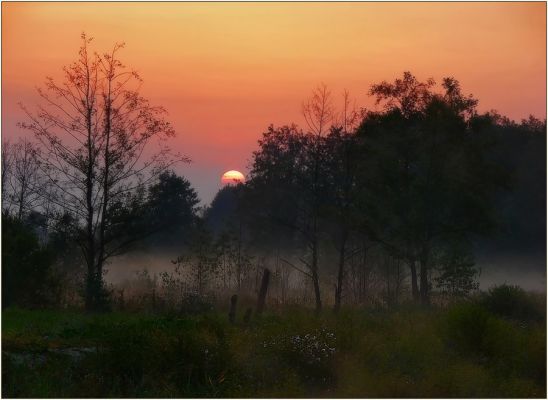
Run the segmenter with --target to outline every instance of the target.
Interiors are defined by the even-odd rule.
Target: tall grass
[[[447,309],[424,308],[405,306],[388,310],[344,309],[336,316],[327,311],[317,318],[306,308],[293,308],[265,314],[248,324],[229,325],[226,314],[215,312],[193,316],[128,314],[87,315],[74,313],[9,309],[3,312],[3,367],[2,394],[7,397],[546,397],[546,328],[544,316],[523,319],[521,315],[502,315],[492,305],[492,293],[475,301],[456,304]],[[68,347],[94,349],[75,359],[55,350]],[[32,355],[34,362],[17,360],[17,354]]]

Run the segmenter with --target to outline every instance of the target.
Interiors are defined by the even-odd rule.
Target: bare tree
[[[334,121],[334,125],[342,129],[343,133],[347,134],[354,131],[362,117],[362,113],[360,112],[355,99],[353,100],[351,99],[350,92],[346,89],[344,89],[342,95],[343,101],[341,111],[335,114]]]
[[[311,132],[320,137],[325,130],[332,123],[335,116],[335,111],[330,90],[328,88],[323,82],[312,91],[311,97],[303,102],[302,107],[302,113]]]
[[[342,302],[346,270],[348,243],[351,238],[353,221],[356,213],[354,209],[355,185],[357,162],[357,155],[355,151],[355,137],[354,132],[361,115],[357,110],[356,102],[351,100],[349,91],[345,89],[342,94],[343,104],[341,110],[334,121],[334,125],[324,139],[325,150],[324,155],[327,166],[326,173],[328,179],[330,202],[329,200],[330,215],[336,227],[334,242],[339,254],[337,281],[335,288],[335,300],[334,311],[338,312]]]
[[[20,220],[29,212],[37,207],[41,199],[41,176],[39,171],[37,158],[39,155],[39,149],[33,143],[26,139],[20,139],[17,143],[11,144],[6,148],[6,163],[7,171],[3,171],[3,180],[7,179],[5,188],[3,183],[3,187],[5,195],[5,199],[14,209],[15,217]],[[5,173],[10,175],[4,175]]]
[[[103,267],[108,258],[122,253],[130,243],[141,238],[145,233],[136,227],[135,213],[141,203],[145,185],[173,163],[188,160],[179,154],[174,154],[160,141],[175,135],[173,128],[165,119],[166,111],[161,107],[153,107],[139,93],[142,81],[137,72],[124,66],[117,57],[124,44],[116,44],[110,53],[102,55],[90,51],[91,38],[82,33],[82,43],[77,61],[64,68],[64,80],[59,83],[47,77],[45,88],[37,91],[43,102],[34,114],[25,108],[29,121],[20,125],[34,132],[43,150],[38,158],[40,167],[51,185],[57,189],[51,200],[62,210],[71,214],[77,222],[80,232],[78,241],[87,265],[86,292],[86,307],[91,310],[104,307]],[[156,141],[160,146],[158,151],[144,150]]]
[[[1,151],[2,164],[1,189],[1,193],[3,201],[2,203],[3,211],[9,211],[10,204],[7,198],[8,191],[7,191],[11,177],[13,162],[13,144],[8,140],[2,142]]]
[[[321,194],[320,183],[320,169],[322,133],[333,123],[335,112],[331,94],[326,85],[323,83],[312,91],[311,97],[303,103],[302,112],[308,126],[315,139],[312,148],[313,176],[310,184],[310,188],[312,196],[312,202],[310,210],[311,223],[308,229],[308,236],[309,246],[311,253],[311,258],[310,262],[303,261],[309,270],[314,288],[316,307],[316,312],[320,311],[322,307],[319,279],[318,257],[319,251],[319,228],[320,198]]]

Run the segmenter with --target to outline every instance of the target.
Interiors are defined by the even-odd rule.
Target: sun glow
[[[221,178],[221,183],[224,184],[233,184],[244,183],[245,181],[245,176],[240,172],[235,170],[231,170],[226,172],[225,172]]]
[[[546,112],[546,4],[541,2],[421,2],[417,3],[341,2],[315,3],[289,2],[212,2],[208,3],[176,2],[2,2],[2,101],[1,129],[3,137],[14,141],[29,134],[18,126],[27,116],[18,103],[31,108],[38,102],[35,86],[42,87],[46,75],[59,80],[62,66],[72,63],[77,55],[82,31],[93,37],[93,50],[107,52],[117,41],[127,44],[120,56],[125,65],[138,71],[143,80],[142,93],[155,106],[165,106],[177,135],[169,144],[170,148],[195,160],[192,168],[177,167],[177,173],[185,174],[197,188],[204,203],[211,201],[218,189],[220,172],[228,165],[237,170],[243,170],[263,131],[271,124],[278,126],[294,123],[306,127],[300,107],[315,86],[322,82],[328,85],[339,109],[343,90],[347,88],[359,107],[374,109],[374,99],[367,94],[371,84],[393,80],[409,69],[421,81],[432,77],[439,83],[444,76],[453,76],[460,81],[464,92],[480,99],[479,111],[495,110],[517,121],[532,114],[544,119]]]

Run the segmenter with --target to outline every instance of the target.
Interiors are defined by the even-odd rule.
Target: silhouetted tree
[[[325,169],[327,183],[325,192],[326,200],[323,213],[326,219],[330,222],[333,241],[338,251],[338,263],[334,310],[338,311],[341,305],[345,272],[345,266],[348,255],[347,250],[354,251],[348,248],[352,233],[356,226],[356,214],[366,212],[366,210],[357,210],[355,198],[358,158],[355,133],[346,131],[342,128],[332,128],[323,140]]]
[[[2,199],[6,200],[8,192],[8,180],[11,179],[11,176],[13,164],[13,144],[8,140],[4,140],[6,141],[2,141],[1,151],[2,165],[1,185],[1,189]],[[2,212],[9,212],[9,201],[3,201],[2,206]]]
[[[316,312],[320,311],[322,307],[319,279],[319,241],[320,230],[319,225],[321,202],[321,197],[323,190],[321,165],[322,157],[322,135],[327,131],[334,120],[335,112],[331,93],[325,84],[323,83],[312,91],[312,96],[303,103],[302,113],[309,128],[308,133],[311,139],[305,149],[305,154],[309,160],[310,165],[303,167],[306,169],[312,169],[312,173],[308,179],[307,189],[310,191],[311,198],[309,214],[311,219],[308,234],[311,254],[310,261],[305,263],[310,271],[314,290],[316,305]]]
[[[371,214],[367,217],[369,233],[396,257],[405,259],[410,266],[413,296],[418,297],[416,263],[420,264],[420,298],[423,303],[428,303],[430,290],[429,273],[433,265],[434,250],[450,240],[463,240],[476,233],[485,233],[493,226],[494,220],[491,210],[495,193],[504,181],[504,173],[487,158],[490,141],[489,131],[493,121],[487,116],[477,115],[475,108],[477,101],[470,96],[462,95],[457,81],[452,78],[444,78],[441,95],[431,90],[434,84],[432,80],[422,83],[409,73],[405,73],[403,79],[372,86],[371,92],[384,107],[384,112],[368,112],[359,129],[364,157],[362,184],[369,189],[362,196]]]
[[[211,203],[205,211],[204,216],[207,226],[217,235],[221,234],[228,229],[232,229],[237,225],[239,225],[240,215],[239,210],[242,206],[241,202],[242,198],[242,185],[226,185],[217,192]]]
[[[13,208],[14,214],[17,219],[22,220],[29,212],[38,207],[43,198],[41,192],[43,189],[43,180],[38,165],[39,150],[35,144],[26,139],[21,139],[17,142],[12,144],[7,144],[5,153],[6,159],[5,163],[6,171],[3,171],[3,186],[4,200],[9,204],[7,210]]]
[[[313,285],[317,312],[322,309],[319,279],[318,259],[320,224],[320,205],[323,181],[320,167],[319,142],[316,135],[309,133],[305,133],[293,125],[276,129],[271,126],[259,142],[260,149],[254,152],[254,158],[248,186],[257,196],[254,200],[261,206],[256,215],[260,213],[270,221],[286,228],[288,233],[297,235],[296,239],[304,245],[308,254],[298,257],[304,268],[294,267],[311,279]]]
[[[196,192],[188,180],[181,176],[176,175],[173,171],[164,171],[158,176],[158,180],[148,188],[148,196],[146,206],[146,210],[144,218],[150,229],[156,232],[151,238],[161,239],[162,244],[170,243],[181,244],[183,238],[188,234],[196,220],[197,216],[197,207],[200,201]]]
[[[163,108],[151,106],[147,100],[139,95],[141,80],[137,72],[125,67],[118,58],[118,52],[124,45],[116,44],[110,53],[100,55],[89,51],[90,39],[82,34],[82,44],[77,61],[64,69],[64,80],[61,84],[48,77],[45,89],[38,92],[43,101],[36,114],[26,111],[30,121],[21,125],[33,131],[42,148],[39,163],[41,170],[58,191],[51,200],[65,211],[71,214],[80,228],[78,241],[87,264],[86,291],[86,307],[91,310],[104,307],[103,267],[108,258],[122,253],[128,244],[136,240],[130,229],[133,222],[125,217],[133,213],[126,210],[137,203],[135,193],[142,189],[147,182],[175,162],[185,160],[181,155],[171,153],[167,147],[161,148],[158,152],[146,157],[151,152],[145,150],[153,140],[174,136],[174,130],[164,118],[166,112]],[[126,229],[122,227],[123,222],[130,222]],[[124,231],[125,235],[121,238],[119,233]]]
[[[509,176],[509,182],[510,190],[499,194],[496,204],[496,210],[502,227],[501,232],[496,237],[481,241],[481,251],[497,251],[502,248],[508,249],[514,252],[523,250],[544,253],[546,248],[546,122],[530,117],[518,123],[501,116],[495,112],[488,113],[494,122],[492,133],[494,144],[488,155],[493,162],[501,166]]]
[[[324,132],[328,130],[336,117],[336,112],[334,107],[331,93],[327,86],[322,83],[313,90],[311,96],[302,103],[302,113],[309,128],[309,132],[318,137],[321,137]]]

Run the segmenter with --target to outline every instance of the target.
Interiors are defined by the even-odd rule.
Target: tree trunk
[[[368,274],[367,267],[368,269],[367,258],[367,249],[365,239],[364,242],[363,255],[361,265],[361,272],[359,284],[359,299],[360,303],[365,302],[366,297],[366,293],[368,285]]]
[[[401,287],[401,261],[398,257],[395,261],[396,263],[396,278],[394,296],[394,300],[395,304],[399,304],[399,299]]]
[[[90,100],[91,96],[90,89],[90,77],[89,68],[86,64],[87,71],[86,76],[86,93],[85,97],[87,139],[86,148],[87,152],[86,185],[86,204],[87,210],[86,227],[87,251],[86,258],[88,270],[86,282],[86,310],[91,311],[97,310],[98,296],[96,288],[96,265],[94,219],[94,211],[93,196],[94,184],[93,186],[95,160],[94,149],[94,145],[92,132],[93,128],[92,121],[93,105]]]
[[[92,191],[93,189],[91,177],[91,167],[88,171],[88,175],[86,192],[87,202],[87,209],[86,234],[87,238],[86,259],[87,266],[86,289],[86,309],[93,312],[96,308],[97,299],[95,285],[96,278],[95,263],[96,258],[95,253],[95,241],[93,225],[94,213],[92,202]]]
[[[21,189],[18,201],[18,206],[17,219],[22,222],[25,197],[25,179],[23,178],[21,186],[22,186]]]
[[[236,294],[232,296],[230,302],[231,302],[230,306],[230,310],[228,316],[229,316],[229,320],[231,324],[234,324],[236,319],[236,310],[238,297]]]
[[[257,307],[257,315],[261,314],[264,308],[269,281],[270,275],[270,270],[266,268],[265,267],[263,274],[260,291],[259,292]]]
[[[428,270],[428,253],[425,249],[422,253],[420,261],[420,292],[421,304],[425,305],[429,305],[429,293]]]
[[[417,275],[416,264],[415,260],[411,260],[409,264],[409,265],[411,272],[411,276],[412,296],[414,301],[417,302],[420,300],[419,287],[418,289]]]
[[[321,312],[322,306],[320,288],[319,284],[318,263],[317,246],[317,242],[318,241],[314,240],[312,248],[312,263],[311,267],[313,286],[314,286],[315,302],[315,310],[318,315]]]
[[[339,264],[337,280],[337,284],[335,294],[335,301],[334,310],[336,314],[339,311],[341,306],[343,285],[344,277],[345,259],[345,255],[346,245],[348,234],[346,229],[344,229],[342,234],[341,245],[339,253]]]
[[[87,264],[88,264],[86,279],[85,305],[87,311],[93,311],[96,309],[95,280],[95,276],[94,265],[91,261],[91,256],[88,256]]]
[[[108,79],[108,88],[105,97],[105,120],[104,137],[105,135],[104,162],[103,191],[103,201],[101,213],[101,219],[99,232],[97,266],[96,269],[97,279],[97,293],[98,307],[103,308],[106,306],[103,294],[103,268],[105,257],[105,240],[106,226],[108,222],[108,210],[110,199],[110,190],[109,173],[111,164],[110,155],[111,120],[112,110],[112,101],[111,96],[112,90],[111,86],[113,77],[113,68],[111,63]]]
[[[391,305],[392,301],[391,300],[391,292],[390,283],[391,277],[390,272],[391,264],[390,266],[390,261],[385,255],[384,263],[386,271],[386,282],[387,294],[386,298],[388,305]]]

